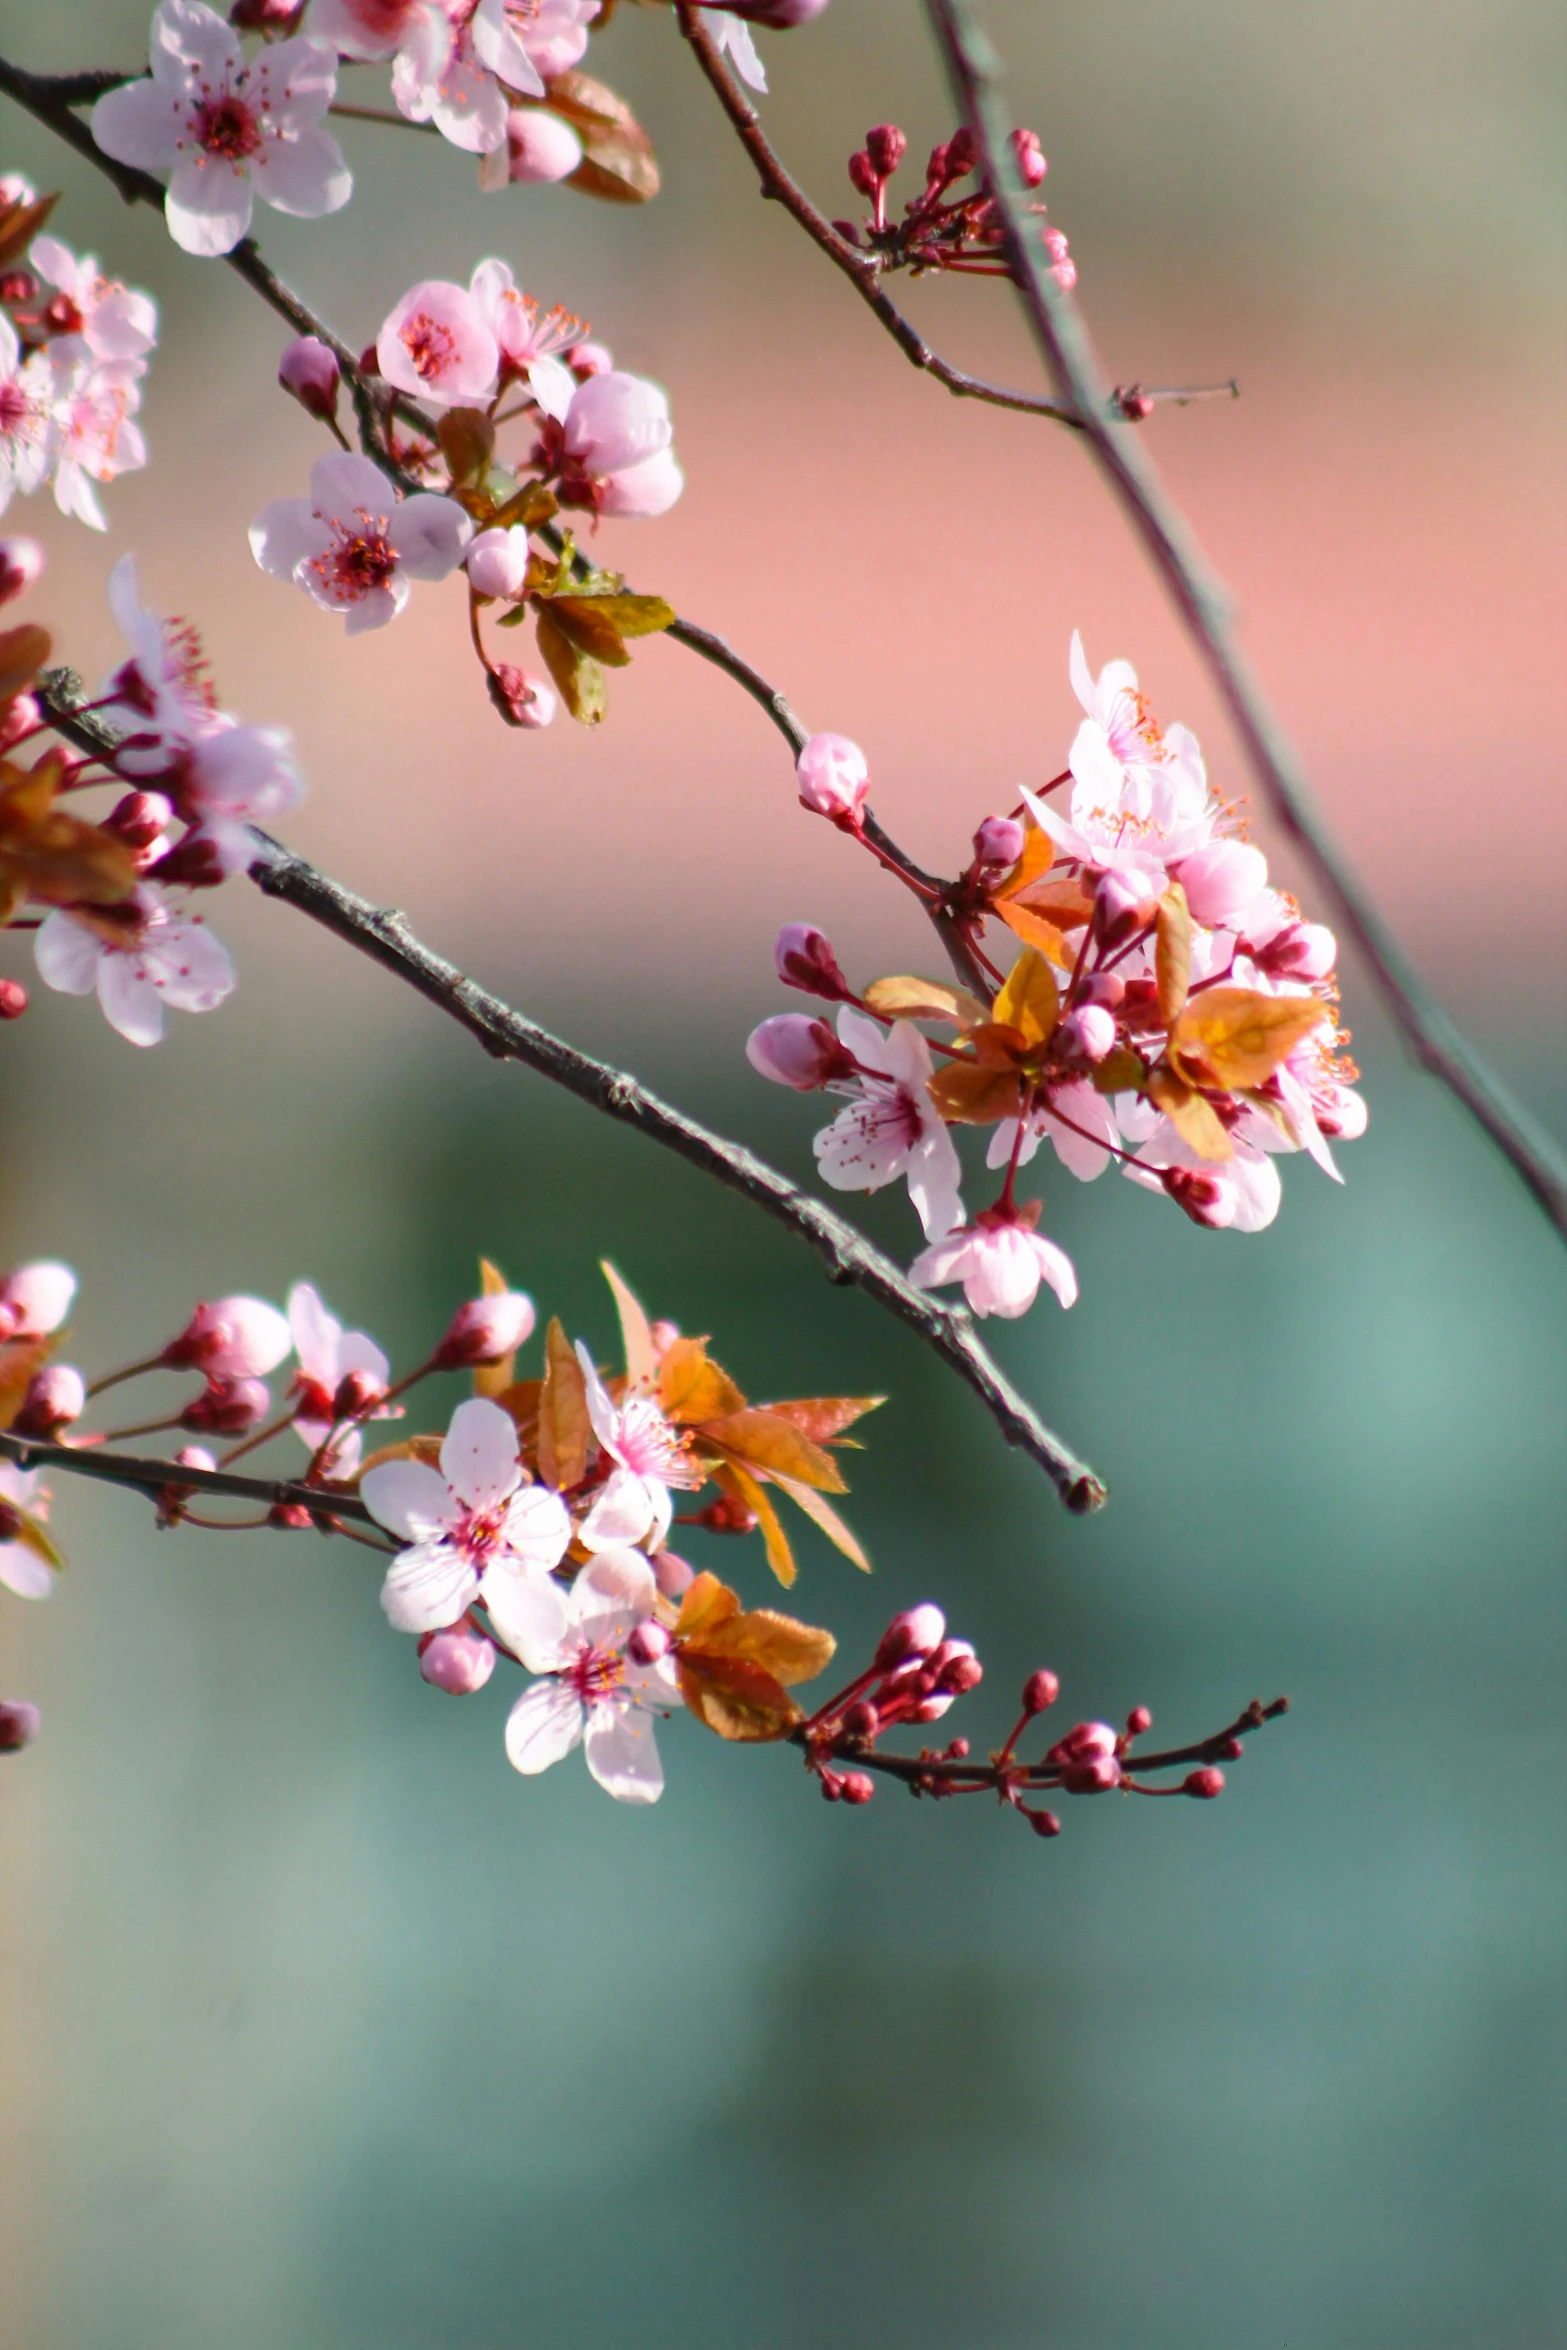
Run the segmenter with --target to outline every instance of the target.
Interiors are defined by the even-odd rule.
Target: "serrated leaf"
[[[474,1393],[495,1400],[514,1383],[516,1350],[492,1363],[479,1364],[474,1371]],[[487,1296],[507,1293],[509,1287],[506,1278],[489,1260],[480,1258],[481,1293]]]
[[[648,1318],[639,1300],[609,1261],[601,1260],[600,1268],[614,1296],[622,1339],[626,1379],[632,1389],[652,1388],[656,1377],[656,1351]]]
[[[818,1489],[838,1493],[848,1490],[835,1460],[789,1419],[764,1407],[749,1407],[703,1423],[700,1443],[735,1457],[753,1469],[790,1476]]]
[[[537,1458],[541,1480],[559,1492],[571,1492],[583,1480],[593,1440],[584,1376],[574,1350],[558,1316],[548,1326],[545,1343],[546,1366],[538,1406]]]
[[[1190,986],[1193,930],[1184,889],[1178,881],[1172,881],[1159,901],[1156,916],[1155,970],[1159,1018],[1166,1029],[1173,1027],[1187,1003]]]
[[[704,1339],[683,1337],[675,1340],[666,1350],[659,1367],[658,1400],[665,1417],[675,1424],[694,1424],[723,1417],[743,1409],[747,1400],[734,1382],[707,1354]]]
[[[538,610],[536,632],[539,651],[572,716],[585,726],[602,723],[607,705],[604,675],[599,663],[572,643],[552,619],[549,607]]]
[[[869,1009],[889,1019],[902,1018],[940,1021],[964,1030],[989,1018],[987,1007],[975,996],[951,983],[915,975],[895,975],[876,980],[865,989],[864,1000]]]
[[[1234,1154],[1231,1139],[1212,1104],[1169,1069],[1159,1067],[1150,1074],[1145,1089],[1149,1097],[1169,1119],[1182,1139],[1202,1158],[1212,1161],[1225,1161]]]
[[[839,1551],[864,1572],[871,1572],[871,1562],[850,1528],[819,1492],[793,1479],[779,1475],[776,1479],[779,1486]]]
[[[1016,1028],[1029,1048],[1048,1041],[1059,1020],[1059,992],[1055,976],[1044,954],[1025,946],[991,1008],[990,1018],[996,1025]]]
[[[1226,987],[1203,991],[1185,1008],[1170,1036],[1170,1059],[1184,1077],[1199,1084],[1232,1090],[1262,1085],[1298,1044],[1331,1016],[1318,998],[1293,996],[1271,997],[1252,990]]]
[[[765,1408],[777,1415],[788,1419],[813,1441],[819,1444],[829,1443],[866,1414],[883,1405],[888,1398],[882,1396],[850,1398],[813,1398],[771,1402]]]

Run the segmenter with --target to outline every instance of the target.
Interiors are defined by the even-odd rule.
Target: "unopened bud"
[[[848,159],[847,174],[856,191],[870,200],[874,200],[878,191],[881,176],[877,172],[868,151],[856,150]]]
[[[1183,1792],[1200,1799],[1214,1799],[1224,1790],[1225,1780],[1223,1772],[1215,1766],[1205,1766],[1192,1771],[1182,1783]]]
[[[1248,946],[1248,952],[1260,971],[1274,979],[1311,980],[1326,977],[1336,962],[1337,944],[1334,933],[1326,925],[1291,922],[1262,947]]]
[[[303,1415],[310,1418],[329,1416],[335,1421],[355,1418],[381,1399],[385,1392],[384,1382],[366,1369],[358,1369],[347,1372],[339,1382],[329,1402],[328,1415],[307,1412]]]
[[[890,178],[899,167],[907,150],[907,137],[897,125],[885,124],[871,129],[866,135],[866,152],[872,166],[880,179]]]
[[[1034,1833],[1042,1838],[1052,1838],[1061,1834],[1061,1824],[1057,1815],[1049,1811],[1036,1811],[1025,1809],[1024,1813]]]
[[[1025,187],[1030,188],[1038,186],[1046,176],[1047,164],[1038,134],[1020,126],[1011,133],[1011,140],[1017,169]]]
[[[206,1447],[192,1445],[181,1448],[175,1455],[175,1465],[185,1468],[211,1472],[216,1469],[216,1459]]]
[[[584,153],[582,142],[574,128],[564,118],[541,107],[513,108],[507,118],[507,178],[514,184],[549,184],[566,179],[582,164]]]
[[[0,539],[0,605],[31,589],[42,574],[45,564],[44,551],[37,541],[25,535],[12,535]]]
[[[36,731],[42,723],[43,710],[36,696],[26,692],[15,694],[0,713],[0,753],[7,751]]]
[[[1116,1023],[1112,1011],[1100,1004],[1080,1004],[1060,1025],[1058,1036],[1061,1050],[1072,1057],[1094,1064],[1104,1060],[1113,1048],[1116,1040]]]
[[[1018,820],[1005,816],[992,816],[985,819],[975,832],[972,841],[978,865],[1002,868],[1015,865],[1022,855],[1026,837],[1025,827]]]
[[[664,1597],[674,1600],[680,1599],[695,1579],[695,1570],[686,1560],[670,1550],[663,1549],[653,1555],[651,1562],[659,1591]]]
[[[879,1716],[876,1706],[868,1700],[862,1699],[851,1706],[845,1714],[843,1724],[845,1733],[852,1739],[868,1741],[876,1737],[879,1727]]]
[[[21,1017],[28,1007],[29,999],[28,992],[23,983],[8,978],[0,980],[0,1020],[12,1020]]]
[[[842,1799],[850,1804],[861,1805],[870,1801],[875,1793],[874,1781],[868,1773],[852,1771],[844,1775],[842,1782]]]
[[[458,1310],[434,1355],[434,1368],[445,1370],[473,1367],[501,1361],[523,1344],[533,1329],[536,1316],[531,1299],[524,1293],[505,1292],[470,1300]]]
[[[210,1378],[205,1389],[180,1415],[178,1425],[192,1432],[219,1435],[243,1435],[259,1425],[270,1408],[271,1397],[263,1380],[245,1375]]]
[[[1031,1717],[1053,1706],[1059,1694],[1059,1679],[1053,1672],[1042,1668],[1030,1675],[1022,1691],[1021,1710]]]
[[[489,698],[507,723],[525,730],[539,730],[551,724],[557,714],[558,698],[550,683],[507,663],[500,663],[486,673]]]
[[[829,941],[822,932],[809,924],[794,923],[783,926],[775,943],[775,965],[779,979],[786,985],[829,1001],[854,1001],[854,994],[841,971]]]
[[[17,268],[0,272],[0,303],[9,306],[35,301],[41,291],[41,282],[34,271],[23,268]]]
[[[759,1523],[758,1517],[744,1502],[722,1494],[696,1514],[698,1524],[715,1533],[742,1535],[753,1532]]]
[[[430,1685],[449,1694],[462,1696],[476,1693],[486,1685],[495,1668],[497,1652],[492,1641],[465,1623],[450,1628],[424,1635],[419,1642],[419,1668],[422,1678]]]
[[[801,1091],[818,1089],[836,1074],[843,1074],[853,1067],[852,1061],[825,1020],[802,1015],[776,1015],[762,1022],[747,1039],[746,1055],[755,1071],[772,1081]]]
[[[594,376],[612,372],[614,365],[613,356],[608,347],[602,344],[589,341],[572,346],[565,355],[567,364],[575,376],[584,381]]]
[[[1080,983],[1078,994],[1080,1003],[1099,1005],[1113,1011],[1120,1007],[1127,993],[1126,981],[1119,973],[1109,972],[1091,974]]]
[[[237,31],[255,33],[278,39],[285,37],[296,28],[303,9],[303,0],[233,0],[228,20]]]
[[[264,1301],[246,1296],[234,1296],[199,1304],[184,1330],[163,1351],[159,1359],[166,1368],[196,1368],[215,1376],[260,1378],[277,1367],[292,1348],[291,1332],[284,1316]]]
[[[136,852],[151,848],[161,839],[175,818],[171,801],[161,792],[133,791],[124,795],[102,821],[102,828]]]
[[[1120,1762],[1112,1755],[1097,1757],[1087,1762],[1067,1765],[1062,1771],[1061,1784],[1067,1792],[1079,1795],[1110,1791],[1119,1785],[1122,1774]]]
[[[1113,1758],[1118,1744],[1116,1732],[1109,1724],[1091,1721],[1076,1723],[1050,1751],[1046,1759],[1050,1767],[1059,1768],[1069,1764],[1083,1764],[1103,1758]]]
[[[309,1508],[301,1503],[278,1502],[272,1505],[267,1514],[267,1524],[270,1529],[289,1531],[310,1531],[315,1522]]]
[[[478,533],[466,552],[465,567],[472,587],[479,595],[498,600],[512,600],[521,595],[531,555],[528,530],[519,524],[507,528],[491,528]]]
[[[878,1673],[889,1674],[908,1662],[922,1662],[940,1647],[945,1637],[945,1618],[941,1609],[932,1603],[923,1603],[898,1614],[888,1626],[875,1652],[874,1665]]]
[[[1112,951],[1128,942],[1153,922],[1157,903],[1117,873],[1111,872],[1101,876],[1096,893],[1094,923],[1102,947]]]
[[[9,1543],[15,1541],[22,1531],[26,1522],[22,1511],[14,1504],[0,1497],[0,1543]]]
[[[733,0],[727,12],[774,31],[794,29],[813,20],[822,13],[829,4],[829,0]]]
[[[1245,1748],[1239,1738],[1232,1737],[1224,1741],[1220,1751],[1224,1759],[1232,1761],[1241,1759]]]
[[[929,1661],[928,1671],[935,1676],[934,1695],[947,1697],[963,1695],[979,1685],[983,1678],[983,1669],[971,1643],[960,1639],[945,1640]]]
[[[17,1435],[53,1439],[61,1429],[77,1421],[85,1407],[86,1395],[85,1383],[80,1373],[69,1365],[55,1363],[38,1372],[28,1386],[22,1405],[11,1424],[11,1431]]]
[[[627,1638],[626,1652],[635,1664],[646,1667],[656,1664],[668,1651],[671,1637],[665,1627],[654,1619],[650,1618],[635,1626]]]
[[[1129,1713],[1126,1724],[1126,1735],[1133,1738],[1143,1736],[1151,1729],[1153,1719],[1150,1708],[1140,1704]]]
[[[970,1744],[967,1738],[959,1736],[951,1740],[946,1751],[949,1759],[956,1760],[966,1760],[970,1752]]]
[[[1127,421],[1136,422],[1146,421],[1153,413],[1155,403],[1150,397],[1133,387],[1116,393],[1115,398],[1123,416]]]
[[[11,1753],[20,1751],[36,1739],[41,1729],[41,1714],[37,1706],[26,1700],[0,1700],[0,1753]]]
[[[822,1795],[825,1800],[832,1802],[841,1800],[843,1792],[843,1779],[842,1775],[826,1767],[822,1767],[819,1774]]]
[[[341,378],[339,363],[330,348],[317,336],[300,337],[288,346],[279,362],[278,381],[311,415],[324,422],[332,423],[336,416]]]
[[[1193,1222],[1208,1229],[1224,1229],[1233,1222],[1237,1205],[1236,1191],[1214,1175],[1182,1167],[1169,1167],[1160,1171],[1160,1180],[1167,1193]]]
[[[955,1701],[952,1693],[939,1692],[923,1699],[910,1710],[908,1718],[914,1724],[925,1724],[941,1719]]]
[[[848,738],[826,732],[811,737],[799,755],[797,767],[801,803],[811,811],[835,821],[851,823],[858,819],[869,789],[868,763],[862,750]]]

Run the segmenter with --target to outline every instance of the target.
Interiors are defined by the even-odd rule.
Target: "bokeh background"
[[[1048,1223],[1080,1263],[1083,1303],[999,1332],[997,1350],[1114,1487],[1102,1518],[1072,1523],[916,1345],[749,1212],[468,1042],[291,915],[234,888],[216,911],[244,978],[230,1006],[137,1055],[81,1004],[42,997],[0,1060],[0,1261],[63,1253],[85,1276],[73,1352],[95,1367],[161,1338],[195,1296],[311,1278],[409,1360],[489,1256],[608,1353],[602,1252],[760,1393],[886,1389],[851,1502],[877,1576],[807,1547],[796,1601],[856,1650],[896,1606],[935,1592],[993,1665],[964,1727],[995,1738],[1026,1666],[1051,1662],[1075,1714],[1148,1703],[1172,1737],[1204,1732],[1254,1693],[1295,1698],[1213,1806],[1073,1805],[1055,1846],[966,1807],[823,1810],[786,1754],[736,1752],[672,1724],[664,1805],[628,1815],[571,1767],[524,1785],[500,1752],[503,1689],[460,1706],[426,1689],[378,1614],[374,1565],[301,1540],[155,1535],[131,1501],[74,1489],[55,1508],[73,1566],[48,1608],[0,1608],[3,1684],[43,1703],[47,1732],[0,1786],[0,2341],[11,2350],[457,2350],[898,2341],[911,2350],[1529,2350],[1558,2340],[1567,2273],[1562,2185],[1561,1252],[1515,1183],[1444,1098],[1405,1068],[1352,960],[1345,991],[1373,1114],[1339,1190],[1292,1164],[1279,1223],[1256,1239],[1204,1234],[1127,1184],[1044,1173]],[[1160,413],[1150,441],[1240,600],[1247,634],[1345,841],[1448,1003],[1545,1118],[1563,1121],[1560,22],[1542,0],[1327,0],[1309,12],[1116,0],[1083,10],[994,8],[1110,373],[1153,383],[1240,375],[1243,400]],[[267,250],[351,337],[367,339],[405,286],[495,251],[670,388],[689,493],[666,521],[605,529],[605,553],[758,659],[815,723],[865,742],[888,823],[938,866],[1069,742],[1068,633],[1137,659],[1161,709],[1198,727],[1220,789],[1245,789],[1235,747],[1130,540],[1066,435],[954,402],[912,372],[755,187],[664,16],[624,8],[589,62],[630,96],[666,160],[665,194],[639,214],[544,190],[484,199],[439,142],[348,125],[354,204],[323,225],[259,216]],[[136,547],[152,603],[199,617],[229,706],[295,727],[314,790],[289,835],[515,999],[808,1174],[811,1109],[748,1078],[742,1037],[777,1002],[769,940],[781,919],[822,920],[856,973],[929,962],[906,905],[796,806],[776,738],[724,680],[664,643],[640,649],[600,733],[507,734],[476,690],[456,595],[425,588],[394,631],[358,642],[250,566],[243,526],[318,453],[313,427],[274,390],[278,324],[8,109],[0,162],[68,190],[59,230],[162,300],[146,473],[111,489],[108,543],[31,508],[52,549],[47,611],[89,677],[114,655],[101,587],[114,554]],[[917,154],[951,125],[910,0],[843,0],[810,32],[768,40],[770,126],[831,210],[867,122],[901,120]],[[94,0],[44,12],[6,6],[6,51],[45,68],[134,59],[147,11]],[[971,283],[910,291],[941,347],[981,371],[1034,380],[1003,287]],[[867,1221],[906,1253],[907,1208],[873,1202]],[[764,1598],[760,1560],[714,1559]]]

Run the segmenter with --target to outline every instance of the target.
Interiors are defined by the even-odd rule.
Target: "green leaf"
[[[598,661],[576,646],[554,622],[549,607],[539,609],[537,617],[537,639],[540,653],[572,716],[585,725],[598,725],[606,715],[607,701],[603,671]]]

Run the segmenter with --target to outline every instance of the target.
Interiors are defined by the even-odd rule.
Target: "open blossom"
[[[469,291],[497,344],[501,366],[523,381],[545,415],[564,423],[577,391],[577,378],[561,355],[582,345],[585,321],[557,306],[546,310],[516,285],[512,270],[504,261],[492,258],[479,262],[472,275]]]
[[[653,1549],[661,1548],[672,1519],[671,1488],[692,1488],[702,1484],[704,1472],[691,1466],[688,1444],[651,1397],[629,1393],[617,1404],[609,1395],[588,1349],[580,1341],[575,1350],[583,1374],[591,1426],[602,1450],[615,1465],[580,1530],[580,1538],[591,1550],[649,1542]]]
[[[46,986],[74,996],[96,992],[106,1019],[127,1040],[142,1047],[157,1044],[164,1034],[164,1005],[191,1012],[212,1010],[231,993],[236,979],[228,952],[200,920],[174,913],[157,886],[144,882],[126,905],[94,911],[57,909],[45,917],[34,939],[35,963]]]
[[[1026,1120],[1023,1140],[1017,1150],[1016,1165],[1025,1165],[1033,1156],[1041,1139],[1049,1138],[1062,1164],[1080,1180],[1090,1181],[1103,1172],[1121,1138],[1112,1105],[1085,1078],[1053,1087],[1047,1104],[1035,1106]],[[994,1129],[986,1164],[996,1169],[1011,1164],[1018,1120],[1005,1119]]]
[[[157,305],[150,296],[104,276],[94,255],[77,257],[62,241],[49,234],[34,238],[28,255],[32,266],[54,292],[44,315],[52,337],[79,337],[94,361],[111,362],[143,359],[157,344]]]
[[[1181,725],[1161,730],[1151,715],[1130,663],[1113,660],[1095,681],[1088,669],[1079,636],[1073,635],[1071,665],[1073,686],[1088,713],[1079,728],[1068,760],[1073,780],[1068,813],[1026,791],[1022,795],[1035,818],[1065,856],[1098,871],[1119,875],[1144,895],[1155,898],[1165,889],[1169,867],[1207,847],[1213,837],[1217,810],[1209,795],[1204,766],[1194,737]]]
[[[147,461],[146,443],[133,417],[140,404],[141,362],[133,359],[99,363],[67,357],[67,345],[54,345],[49,353],[54,395],[55,438],[53,468],[55,501],[59,510],[101,531],[108,526],[92,485],[111,481],[126,471],[139,470]]]
[[[919,1287],[935,1289],[961,1280],[968,1305],[978,1317],[1018,1318],[1032,1307],[1042,1281],[1050,1287],[1065,1308],[1076,1302],[1078,1287],[1075,1271],[1064,1250],[1032,1229],[1038,1202],[1019,1210],[992,1209],[982,1212],[972,1228],[951,1233],[923,1252],[911,1268],[910,1279]]]
[[[107,683],[101,693],[109,718],[128,732],[116,755],[116,766],[127,775],[162,776],[180,754],[210,726],[216,714],[216,696],[206,658],[194,628],[184,621],[164,620],[148,611],[141,601],[134,559],[129,553],[116,561],[108,580],[110,611],[130,647],[130,658]]]
[[[590,24],[599,12],[600,0],[370,0],[311,0],[308,22],[313,32],[353,58],[392,57],[393,99],[410,120],[432,122],[450,142],[472,153],[499,149],[505,142],[510,93],[543,98],[546,81],[576,65],[586,49]]]
[[[34,1338],[50,1335],[64,1323],[77,1289],[77,1278],[72,1268],[56,1260],[40,1260],[21,1266],[0,1280],[0,1341],[16,1338]]]
[[[586,486],[578,498],[603,514],[652,517],[667,511],[681,495],[685,478],[674,457],[667,397],[658,385],[619,369],[591,375],[576,387],[565,422],[564,445],[570,465]]]
[[[477,1598],[489,1605],[518,1578],[545,1578],[564,1556],[572,1536],[571,1518],[559,1496],[541,1485],[523,1485],[516,1426],[498,1403],[475,1397],[457,1407],[442,1446],[439,1469],[417,1460],[394,1460],[367,1470],[361,1482],[361,1496],[377,1520],[406,1544],[386,1574],[381,1603],[395,1630],[421,1634],[457,1624]]]
[[[460,564],[473,523],[453,499],[422,491],[400,501],[391,481],[363,456],[342,452],[321,457],[312,468],[310,497],[276,499],[251,526],[250,542],[257,564],[271,575],[293,581],[326,610],[346,613],[349,634],[383,626],[405,607],[412,579],[441,580]]]
[[[294,1426],[301,1439],[314,1450],[324,1443],[339,1415],[333,1405],[343,1381],[355,1374],[368,1395],[384,1393],[390,1382],[390,1368],[384,1352],[363,1332],[347,1331],[327,1309],[311,1283],[295,1283],[287,1299],[287,1324],[299,1367],[294,1383],[296,1402]],[[358,1463],[361,1439],[354,1429],[333,1451],[331,1472],[340,1477],[352,1474]],[[388,1407],[372,1416],[391,1416],[396,1407]]]
[[[508,1759],[524,1775],[541,1773],[582,1743],[589,1772],[608,1793],[622,1801],[651,1804],[662,1794],[664,1779],[654,1735],[653,1720],[681,1703],[675,1669],[667,1653],[647,1664],[628,1654],[628,1642],[653,1614],[658,1592],[653,1571],[638,1551],[616,1550],[603,1553],[581,1572],[568,1593],[544,1578],[510,1585],[491,1607],[497,1630],[530,1671],[539,1676],[513,1705],[504,1734]]]
[[[204,257],[226,254],[248,233],[255,196],[283,212],[314,219],[346,204],[353,185],[337,142],[320,124],[335,95],[337,68],[331,49],[308,37],[270,44],[247,65],[237,33],[201,0],[161,0],[153,19],[150,49],[151,76],[105,93],[92,110],[92,135],[106,155],[146,170],[171,170],[165,208],[170,233],[185,250]]]
[[[830,1080],[829,1090],[851,1094],[851,1102],[815,1140],[814,1148],[823,1180],[838,1190],[874,1191],[902,1176],[928,1239],[940,1237],[961,1220],[961,1165],[949,1131],[929,1098],[932,1058],[927,1041],[911,1021],[898,1021],[886,1032],[869,1018],[844,1005],[838,1019],[839,1040],[861,1066],[853,1078]]]
[[[416,284],[395,307],[381,328],[375,349],[381,376],[396,388],[438,406],[481,405],[494,387],[500,349],[479,303],[469,291],[450,281],[432,280]]]
[[[58,444],[56,381],[53,367],[46,351],[35,351],[24,357],[20,340],[9,318],[0,311],[0,513],[4,513],[13,494],[30,495],[47,479]]]
[[[35,1600],[48,1597],[55,1577],[35,1527],[47,1516],[49,1496],[41,1481],[42,1471],[24,1472],[9,1460],[0,1460],[0,1584],[18,1596]]]

